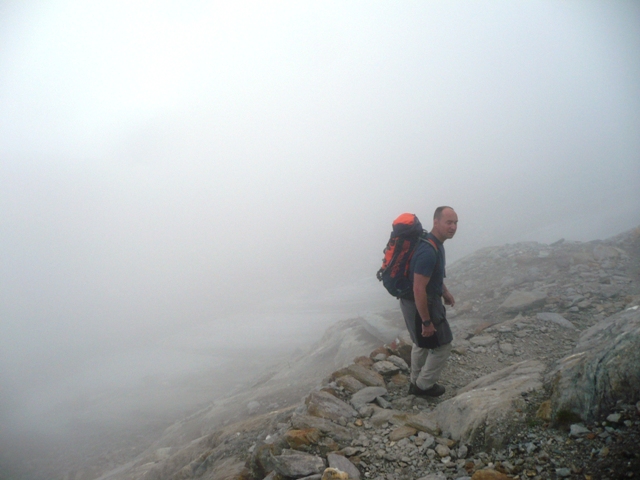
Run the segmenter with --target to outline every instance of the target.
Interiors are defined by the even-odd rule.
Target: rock
[[[522,394],[542,387],[542,376],[545,366],[541,361],[528,360],[511,366],[483,377],[469,384],[458,392],[457,396],[439,404],[429,416],[437,420],[438,426],[454,440],[469,443],[483,439],[486,446],[498,449],[509,436],[521,427],[524,417],[517,412],[517,405],[523,406]]]
[[[435,473],[433,473],[419,478],[418,480],[447,480],[447,478],[443,473],[439,472]]]
[[[640,310],[626,310],[601,321],[583,332],[572,354],[559,361],[546,380],[553,386],[552,401],[554,411],[570,411],[586,420],[593,420],[603,412],[612,410],[617,401],[636,403],[640,384]]]
[[[384,360],[376,362],[373,366],[373,370],[380,374],[384,376],[390,376],[394,375],[399,372],[400,368],[393,363],[389,361]]]
[[[606,419],[608,422],[615,423],[619,423],[621,418],[621,416],[619,413],[615,413],[607,416]]]
[[[261,406],[259,402],[255,401],[252,401],[247,404],[247,409],[250,415],[257,413],[257,412]]]
[[[370,367],[374,364],[373,360],[369,357],[363,356],[359,356],[354,359],[354,364],[360,365],[366,368]]]
[[[384,387],[385,383],[383,377],[378,373],[370,369],[357,364],[352,364],[342,370],[347,374],[352,376],[367,386],[379,386]]]
[[[556,468],[555,470],[557,476],[562,478],[571,476],[571,470],[568,468],[563,467],[561,468]]]
[[[440,428],[438,428],[437,422],[432,418],[426,414],[417,414],[406,417],[405,424],[416,429],[436,436],[440,434]]]
[[[357,416],[357,411],[345,402],[324,391],[317,391],[310,394],[305,401],[308,414],[314,416],[331,420],[336,421],[342,418],[348,418]]]
[[[349,480],[360,480],[360,472],[353,463],[343,456],[337,454],[331,453],[327,455],[327,459],[330,467],[338,470],[347,474]]]
[[[480,346],[487,347],[492,345],[496,343],[497,342],[496,338],[490,335],[480,335],[482,336],[477,336],[473,337],[469,340],[472,345],[476,346]]]
[[[347,473],[342,471],[335,468],[326,468],[321,477],[318,474],[319,480],[349,480],[349,476]],[[312,477],[307,477],[298,480],[311,480]]]
[[[307,428],[309,429],[298,430],[296,429],[287,431],[284,436],[284,439],[292,449],[298,449],[302,447],[317,444],[320,438],[321,434],[320,430],[315,428]]]
[[[438,444],[435,448],[436,453],[442,458],[450,455],[450,449],[446,445]]]
[[[382,387],[365,387],[357,392],[353,395],[350,401],[354,408],[359,409],[368,403],[372,402],[378,397],[385,395],[388,393],[386,388]]]
[[[542,321],[551,322],[555,323],[565,328],[573,329],[577,329],[570,321],[565,319],[562,315],[556,313],[546,312],[541,312],[536,315],[537,319]]]
[[[376,411],[373,415],[370,420],[373,425],[379,427],[385,423],[388,422],[395,425],[404,425],[406,421],[407,415],[406,413],[401,411],[390,409],[384,409],[376,407]]]
[[[577,437],[590,433],[590,430],[583,425],[581,424],[572,424],[570,427],[570,431],[569,435],[575,437]]]
[[[499,348],[502,353],[506,355],[513,355],[515,354],[515,350],[513,344],[506,342],[500,342],[499,344]]]
[[[543,401],[536,412],[536,417],[548,422],[552,420],[552,411],[551,400]]]
[[[402,426],[393,430],[389,435],[389,440],[397,442],[402,439],[415,435],[418,431],[416,429],[408,426]]]
[[[387,360],[395,365],[401,370],[405,372],[409,372],[409,366],[405,360],[404,361],[401,357],[394,355],[392,355],[387,358]]]
[[[511,477],[492,469],[483,469],[475,472],[471,478],[471,480],[510,480]]]
[[[351,375],[344,375],[336,379],[336,385],[343,387],[347,391],[352,394],[360,390],[366,386]]]
[[[274,457],[274,469],[280,474],[284,476],[297,478],[314,474],[322,473],[325,468],[324,460],[314,455],[294,450],[290,450],[284,449],[281,455]]]
[[[511,312],[516,313],[540,307],[544,305],[546,301],[547,295],[545,292],[534,290],[530,291],[513,291],[502,304],[499,309],[508,313]]]
[[[293,428],[298,429],[316,428],[324,434],[329,436],[339,442],[351,442],[352,438],[351,432],[346,428],[336,424],[328,420],[309,415],[300,415],[296,414],[291,417],[291,424]]]

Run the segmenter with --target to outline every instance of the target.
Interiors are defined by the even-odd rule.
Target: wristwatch
[[[430,321],[422,321],[422,325],[426,325],[425,326],[430,324],[433,323],[429,320]]]

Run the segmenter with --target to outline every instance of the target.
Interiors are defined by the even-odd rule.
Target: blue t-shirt
[[[445,252],[443,244],[436,237],[429,233],[427,237],[434,241],[438,248],[437,252],[429,242],[421,241],[418,244],[411,260],[410,269],[410,273],[412,281],[414,272],[431,278],[427,286],[427,296],[441,296],[443,291],[443,280],[446,275],[445,268]]]

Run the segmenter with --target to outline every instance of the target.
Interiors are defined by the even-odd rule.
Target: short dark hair
[[[448,206],[440,206],[436,208],[433,219],[435,220],[440,218],[444,209],[448,208],[453,210],[453,208]]]

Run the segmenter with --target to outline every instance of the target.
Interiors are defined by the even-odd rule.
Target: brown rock
[[[402,426],[393,430],[389,435],[389,440],[394,441],[398,441],[404,438],[406,438],[416,434],[417,430],[414,428],[407,426]]]
[[[474,480],[510,480],[512,477],[506,475],[495,470],[489,469],[482,469],[484,470],[479,470],[475,472],[471,478]]]
[[[386,356],[387,358],[390,354],[389,350],[386,347],[382,346],[375,349],[370,353],[369,358],[373,359],[377,356],[375,355],[382,354]]]
[[[354,363],[358,365],[360,365],[367,368],[372,366],[374,362],[371,358],[364,356],[359,356],[354,359]]]
[[[293,449],[299,449],[303,447],[317,444],[322,433],[317,428],[309,428],[302,430],[290,430],[285,433],[284,438],[288,445]]]
[[[542,402],[536,413],[536,417],[548,422],[552,419],[552,407],[551,402],[552,401],[549,400]]]
[[[398,386],[404,386],[409,384],[409,379],[406,375],[399,373],[390,378],[390,382]]]

